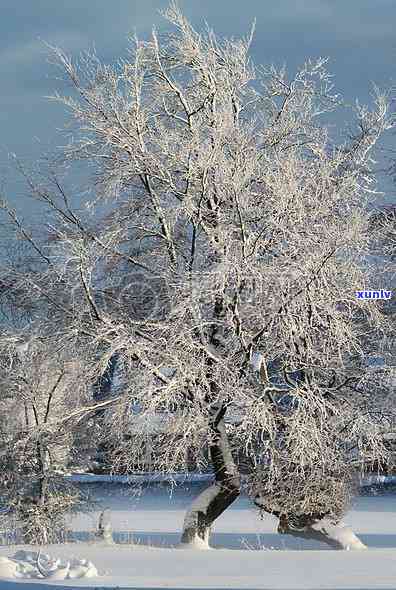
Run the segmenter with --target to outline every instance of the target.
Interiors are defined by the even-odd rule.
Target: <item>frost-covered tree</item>
[[[381,350],[372,352],[372,362],[377,364],[376,372],[383,385],[384,390],[390,395],[383,397],[383,411],[389,411],[390,407],[394,412],[394,395],[396,388],[396,341],[395,337],[396,329],[396,294],[395,290],[396,280],[396,268],[395,264],[396,250],[396,208],[394,204],[378,206],[370,213],[369,227],[371,238],[371,253],[375,261],[375,276],[374,280],[377,285],[381,285],[392,291],[392,297],[383,303],[383,312],[386,319],[386,330],[383,337]],[[394,422],[386,436],[388,445],[392,452],[388,462],[383,464],[383,468],[394,471],[396,460],[395,447]]]
[[[187,468],[192,457],[199,465],[205,448],[214,473],[213,485],[198,497],[186,516],[181,542],[207,544],[213,522],[240,495],[241,481],[236,454],[242,452],[250,467],[249,488],[259,508],[279,516],[281,532],[313,536],[337,547],[361,548],[361,542],[339,524],[358,471],[384,453],[381,436],[385,417],[377,411],[378,387],[366,387],[371,375],[363,362],[368,342],[380,341],[385,328],[380,304],[357,299],[356,291],[368,288],[371,266],[364,261],[369,248],[366,196],[376,188],[371,153],[378,139],[390,125],[386,97],[375,89],[373,109],[355,105],[355,131],[335,145],[326,122],[342,101],[334,92],[324,59],[309,61],[291,78],[284,69],[254,67],[248,55],[252,38],[220,41],[209,28],[204,35],[196,32],[173,2],[163,14],[177,29],[161,38],[154,30],[150,41],[133,40],[128,57],[116,66],[103,65],[94,55],[86,55],[78,65],[56,48],[53,53],[73,86],[72,96],[54,98],[69,108],[74,126],[62,157],[66,165],[84,161],[93,172],[88,208],[74,211],[63,184],[54,176],[50,186],[29,180],[33,194],[47,205],[56,222],[51,222],[50,267],[35,284],[51,312],[52,326],[87,367],[86,381],[95,384],[117,354],[123,373],[121,393],[83,409],[87,413],[107,408],[107,446],[114,448],[113,461],[144,470],[150,455],[152,470],[169,473]]]
[[[0,377],[2,385],[0,400],[2,415],[5,419],[0,422],[0,504],[8,509],[3,515],[9,526],[12,522],[15,527],[21,530],[23,541],[29,543],[46,543],[58,541],[62,536],[66,515],[80,504],[80,492],[63,478],[73,440],[73,430],[67,418],[73,408],[87,402],[87,388],[85,378],[81,379],[81,369],[74,360],[70,361],[62,348],[62,343],[52,341],[46,337],[44,332],[34,334],[33,330],[16,332],[4,328],[0,333]]]

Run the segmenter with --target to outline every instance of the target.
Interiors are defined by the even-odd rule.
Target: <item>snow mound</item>
[[[19,550],[11,559],[0,555],[0,578],[35,579],[47,579],[53,581],[69,579],[86,578],[98,577],[98,573],[96,567],[90,562],[84,559],[72,559],[69,561],[63,561],[59,558],[54,558],[48,555],[31,551]]]
[[[351,528],[343,523],[335,524],[328,519],[324,519],[313,525],[311,529],[315,530],[322,531],[328,539],[332,539],[338,542],[343,549],[348,550],[365,550],[367,548],[355,534]]]

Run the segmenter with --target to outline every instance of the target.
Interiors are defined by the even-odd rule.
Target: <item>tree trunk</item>
[[[343,523],[335,521],[328,517],[319,515],[316,517],[302,515],[297,517],[289,515],[280,515],[278,529],[278,533],[292,535],[296,537],[320,541],[335,549],[342,550],[361,550],[367,548],[354,533],[350,527],[343,525]]]
[[[212,437],[210,442],[209,451],[214,470],[215,478],[214,484],[204,491],[195,499],[187,513],[184,522],[181,543],[199,548],[209,548],[209,537],[213,523],[238,497],[240,493],[240,474],[232,456],[224,421],[226,410],[226,405],[211,405],[210,410],[210,428]]]
[[[111,522],[111,516],[110,509],[106,508],[101,512],[98,525],[98,528],[96,532],[96,540],[103,543],[108,544],[114,544]]]
[[[114,353],[111,357],[105,370],[102,375],[100,375],[94,384],[92,389],[94,402],[99,402],[107,400],[111,397],[115,373],[118,361],[118,354]],[[96,459],[95,461],[97,465],[93,470],[94,473],[101,474],[108,473],[110,467],[108,458],[110,450],[108,441],[105,440],[98,443],[96,451]],[[106,413],[106,409],[96,411],[94,416],[97,424],[103,429],[104,418]]]
[[[93,397],[94,401],[98,402],[103,401],[109,398],[111,394],[114,378],[115,372],[117,368],[118,358],[118,354],[116,353],[111,356],[111,357],[105,370],[102,375],[99,376],[93,385]],[[97,415],[101,415],[104,411],[100,412],[97,412]]]
[[[36,472],[33,476],[36,480],[30,494],[24,497],[23,505],[20,509],[20,514],[22,523],[21,530],[23,543],[28,544],[47,544],[48,540],[48,527],[45,514],[48,491],[48,455],[39,439],[36,444],[36,451],[37,467]]]

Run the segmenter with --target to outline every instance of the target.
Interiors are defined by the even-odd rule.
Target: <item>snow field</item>
[[[100,512],[105,506],[110,508],[115,539],[120,531],[130,531],[135,544],[110,546],[85,542],[42,548],[44,564],[44,553],[59,559],[59,565],[70,562],[74,568],[79,561],[91,562],[99,570],[96,578],[38,579],[0,580],[0,590],[22,590],[42,590],[51,585],[55,588],[122,588],[225,589],[320,590],[371,590],[396,588],[396,496],[360,497],[345,519],[368,547],[367,551],[331,551],[324,545],[276,534],[277,519],[270,517],[260,520],[246,497],[242,497],[218,519],[210,543],[212,549],[200,551],[178,547],[186,510],[203,486],[176,488],[170,499],[168,486],[148,488],[143,496],[132,496],[127,487],[114,485],[93,486],[93,494],[101,503],[92,515],[80,515],[72,520],[73,529],[82,536],[95,530]],[[33,551],[26,547],[0,547],[0,557],[12,557],[18,550]]]

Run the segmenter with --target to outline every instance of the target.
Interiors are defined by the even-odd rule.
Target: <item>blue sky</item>
[[[48,54],[43,41],[59,46],[76,57],[81,51],[95,47],[99,56],[110,62],[125,54],[128,35],[136,30],[139,37],[148,37],[154,24],[158,29],[171,26],[157,13],[169,3],[165,0],[1,0],[0,37],[0,175],[6,173],[7,152],[14,152],[23,159],[31,160],[60,143],[62,139],[58,131],[65,123],[65,113],[60,105],[48,102],[44,97],[63,87],[56,78],[60,74],[48,62]],[[371,80],[381,86],[389,86],[396,76],[396,0],[224,0],[179,0],[179,6],[197,29],[206,21],[220,35],[235,36],[246,35],[255,16],[256,30],[251,52],[255,64],[286,64],[291,73],[309,57],[329,57],[329,69],[333,73],[336,88],[349,102],[358,97],[361,102],[368,102]],[[22,185],[17,183],[13,171],[7,171],[7,195],[18,209],[29,215],[33,206],[23,193]],[[385,200],[394,201],[392,185],[388,185]]]

